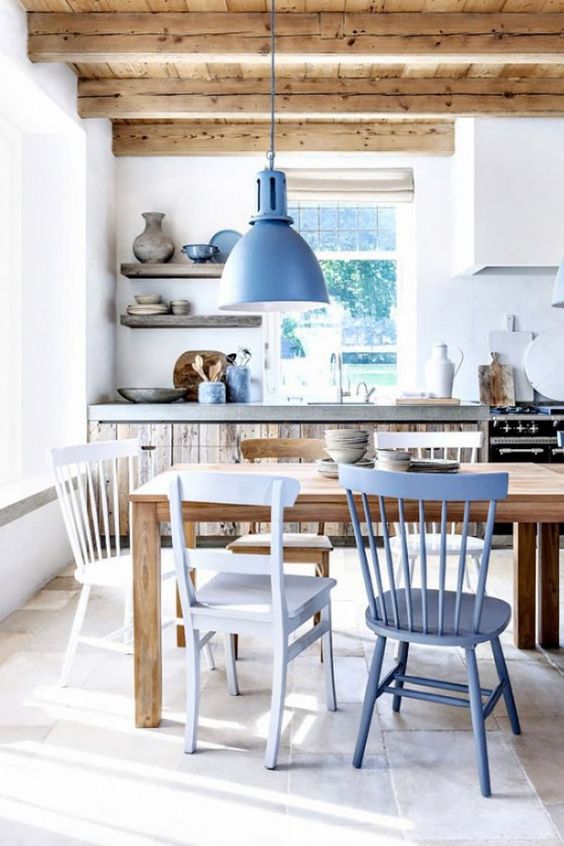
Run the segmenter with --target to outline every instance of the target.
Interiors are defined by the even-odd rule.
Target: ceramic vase
[[[463,352],[459,350],[460,356],[460,360],[457,366],[448,358],[448,346],[443,343],[437,343],[433,345],[431,358],[426,362],[425,369],[426,389],[430,396],[438,398],[452,398],[452,392],[454,379],[459,370],[463,360]]]
[[[142,213],[145,223],[145,230],[139,235],[135,239],[133,243],[133,253],[138,260],[143,263],[167,263],[173,256],[175,249],[173,241],[162,231],[162,222],[165,216],[163,213],[153,213]]]
[[[250,403],[250,368],[243,366],[230,365],[226,369],[225,375],[227,392],[227,402],[238,403]]]

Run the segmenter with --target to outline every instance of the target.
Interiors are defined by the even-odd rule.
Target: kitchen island
[[[486,436],[489,408],[475,403],[443,406],[401,405],[378,405],[370,403],[316,404],[226,404],[213,406],[194,403],[152,404],[136,404],[118,402],[90,406],[88,410],[89,441],[138,438],[141,446],[140,482],[145,483],[174,464],[213,464],[238,462],[240,458],[239,446],[242,439],[264,437],[323,438],[325,428],[346,425],[361,427],[369,432],[371,441],[374,431],[404,431],[416,428],[421,431],[454,431],[482,429]],[[233,536],[248,528],[231,522],[199,524],[199,536]],[[327,533],[334,537],[349,535],[351,531],[349,524],[336,523],[327,525]],[[486,456],[486,437],[482,456]]]

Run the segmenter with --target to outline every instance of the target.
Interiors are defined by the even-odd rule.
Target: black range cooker
[[[513,407],[492,409],[489,425],[489,453],[488,457],[490,462],[524,462],[547,463],[564,463],[564,449],[557,446],[557,431],[564,431],[564,405],[539,405]]]

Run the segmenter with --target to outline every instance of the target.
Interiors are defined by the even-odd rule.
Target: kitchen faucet
[[[343,391],[343,367],[342,354],[333,352],[331,355],[330,360],[331,384],[337,386],[338,386],[338,402],[342,404],[345,396],[350,396],[350,391]]]
[[[371,389],[368,388],[367,383],[363,381],[357,384],[356,395],[357,396],[359,395],[361,388],[364,388],[365,393],[364,402],[369,403],[371,397],[375,391],[374,385]]]

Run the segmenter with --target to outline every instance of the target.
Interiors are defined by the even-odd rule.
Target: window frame
[[[340,260],[344,257],[348,260],[387,260],[396,262],[396,309],[398,316],[396,321],[397,341],[395,347],[397,362],[397,386],[390,386],[390,397],[395,396],[399,391],[400,374],[403,370],[400,361],[404,357],[402,353],[402,325],[404,321],[399,318],[401,306],[406,297],[404,276],[406,263],[405,250],[408,241],[407,236],[409,216],[409,204],[402,202],[393,202],[381,200],[368,204],[386,207],[394,207],[396,214],[396,244],[394,250],[346,251],[316,251],[316,257],[320,260]],[[264,315],[264,353],[263,380],[263,401],[274,403],[308,402],[307,396],[302,399],[286,394],[282,391],[281,376],[281,325],[284,313],[270,312]],[[301,201],[293,201],[289,196],[288,205],[292,206]],[[358,207],[364,204],[359,201],[350,204]],[[317,202],[321,204],[328,201],[321,198]],[[302,201],[315,204],[315,200]],[[345,205],[342,200],[334,203]]]

